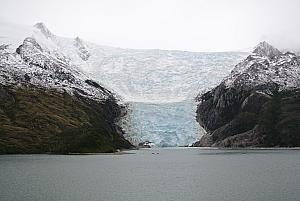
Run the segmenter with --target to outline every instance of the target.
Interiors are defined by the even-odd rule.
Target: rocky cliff
[[[207,134],[202,137],[194,146],[238,147],[270,147],[279,146],[289,147],[300,146],[300,61],[300,57],[290,52],[283,53],[265,42],[261,42],[247,58],[236,66],[228,77],[218,86],[212,90],[198,96],[197,121],[207,130]]]

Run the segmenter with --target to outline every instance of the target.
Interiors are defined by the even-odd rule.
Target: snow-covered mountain
[[[283,53],[265,42],[261,42],[245,60],[236,65],[228,77],[227,77],[215,88],[203,94],[199,94],[199,103],[197,111],[197,119],[201,125],[208,131],[195,146],[226,146],[230,147],[261,146],[299,146],[300,142],[299,138],[300,126],[299,96],[300,82],[300,57],[293,53],[289,52]]]
[[[91,80],[89,76],[85,75],[77,66],[72,63],[70,58],[64,52],[57,49],[52,40],[55,36],[42,24],[40,23],[35,25],[30,35],[20,35],[17,37],[10,37],[15,32],[8,33],[0,38],[0,56],[0,83],[5,85],[10,84],[32,84],[39,87],[52,88],[66,91],[72,94],[75,92],[83,96],[97,100],[104,100],[113,95],[97,83]],[[22,30],[14,30],[18,33]]]
[[[126,102],[130,102],[129,106],[131,113],[123,123],[123,127],[131,137],[138,141],[150,140],[159,145],[185,145],[191,143],[203,133],[198,133],[199,126],[194,120],[190,121],[195,111],[196,102],[192,101],[199,91],[203,91],[214,86],[229,74],[235,64],[246,56],[246,53],[236,52],[204,53],[170,50],[142,50],[126,49],[103,46],[88,42],[78,37],[72,38],[61,37],[54,34],[41,22],[32,27],[20,26],[2,23],[0,27],[0,44],[10,45],[4,48],[6,52],[14,52],[22,43],[26,50],[19,49],[26,58],[27,52],[38,55],[34,61],[27,61],[44,67],[35,69],[34,64],[31,68],[22,67],[23,63],[17,64],[21,68],[16,70],[32,77],[31,83],[36,83],[42,80],[41,84],[54,86],[59,88],[63,87],[70,91],[78,87],[87,96],[94,96],[101,99],[106,93],[99,94],[86,80],[92,78],[97,81],[103,86],[119,95]],[[57,72],[62,71],[67,76],[71,74],[77,77],[75,84],[71,79],[66,79],[65,83],[56,82],[56,78],[63,73],[55,74],[48,71],[50,66],[58,68]],[[17,62],[19,55],[13,53],[13,59],[8,62]],[[178,118],[178,111],[184,111],[179,114],[184,118]],[[167,102],[171,107],[166,107]],[[157,104],[153,108],[151,104]]]
[[[300,79],[299,56],[291,52],[287,52],[283,53],[277,49],[265,42],[261,42],[254,50],[245,60],[237,65],[233,70],[228,78],[224,81],[227,87],[230,87],[234,85],[248,85],[252,87],[266,83],[275,83],[279,85],[280,90],[295,88],[300,88]]]
[[[44,25],[39,23],[32,28],[32,32],[20,29],[9,28],[2,26],[0,31],[4,29],[9,32],[0,32],[0,146],[0,154],[19,153],[52,153],[113,152],[117,149],[129,148],[133,146],[124,137],[123,132],[116,123],[124,113],[124,107],[117,103],[116,95],[105,88],[85,74],[79,67],[75,65],[67,54],[54,43],[55,37]],[[84,53],[81,46],[77,45],[78,50]]]

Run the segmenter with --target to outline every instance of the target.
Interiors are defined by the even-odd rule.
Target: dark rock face
[[[8,107],[13,104],[15,103],[15,99],[14,98],[8,91],[1,87],[0,88],[0,101],[1,99],[0,105],[3,107]]]
[[[205,128],[207,132],[200,141],[194,143],[194,146],[238,147],[262,147],[285,146],[300,146],[300,106],[299,77],[297,76],[299,72],[299,63],[300,59],[291,53],[282,54],[279,50],[264,42],[259,44],[251,56],[247,57],[244,61],[237,65],[229,77],[222,82],[219,86],[197,98],[200,103],[197,109],[197,120],[201,126]]]
[[[256,117],[260,110],[261,105],[268,100],[268,95],[262,94],[255,91],[251,91],[247,89],[243,90],[243,89],[232,88],[226,89],[224,85],[222,84],[212,92],[212,96],[208,99],[202,101],[197,110],[197,119],[201,126],[203,126],[207,131],[211,133],[210,136],[206,136],[196,145],[201,146],[216,146],[215,142],[220,142],[229,137],[235,135],[240,134],[252,129],[255,125],[256,121]],[[261,102],[261,104],[257,104],[257,100]]]
[[[236,90],[230,97],[224,91],[219,100],[214,102],[213,97],[203,102],[198,106],[197,113],[197,119],[201,126],[207,128],[208,134],[204,135],[200,141],[195,143],[194,146],[206,146],[229,147],[258,147],[281,146],[300,146],[300,108],[298,108],[300,101],[300,91],[275,92],[271,95],[266,94],[259,91],[253,90],[252,92]]]
[[[133,147],[123,136],[123,131],[116,125],[116,121],[122,113],[122,108],[116,103],[114,99],[108,99],[103,102],[100,102],[80,96],[81,95],[72,96],[67,93],[62,93],[55,90],[48,90],[27,86],[17,87],[0,85],[0,154],[25,153],[75,153],[98,152],[112,152],[118,149],[127,149]]]
[[[85,80],[85,83],[89,84],[89,85],[94,87],[103,91],[104,94],[110,94],[111,92],[100,85],[96,82],[92,80],[88,79],[89,80]]]

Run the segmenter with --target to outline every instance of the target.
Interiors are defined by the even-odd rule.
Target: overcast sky
[[[300,48],[300,0],[152,0],[36,0],[0,0],[0,20],[21,24],[31,25],[41,21],[56,35],[71,37],[79,36],[84,39],[101,45],[105,45],[128,48],[137,48],[174,49],[196,51],[230,51],[247,49],[254,46],[260,41],[265,40],[281,48]]]

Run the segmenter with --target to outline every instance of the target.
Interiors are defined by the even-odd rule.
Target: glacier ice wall
[[[189,100],[187,101],[168,103],[151,103],[133,102],[129,103],[129,112],[126,118],[123,119],[123,128],[126,132],[126,138],[135,144],[148,140],[155,144],[157,146],[163,147],[170,146],[183,146],[190,145],[198,139],[205,132],[195,120],[195,114],[196,106],[195,101]]]

